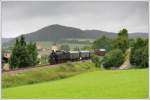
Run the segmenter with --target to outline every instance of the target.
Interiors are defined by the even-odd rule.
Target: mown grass
[[[81,74],[68,78],[65,79],[48,82],[31,85],[9,88],[2,89],[2,98],[148,98],[148,69],[132,69],[128,70],[115,70],[97,71],[89,72]]]
[[[2,74],[2,88],[12,87],[17,86],[29,84],[32,84],[42,82],[53,80],[61,79],[75,75],[80,73],[83,72],[91,70],[94,70],[95,68],[93,63],[89,61],[85,61],[87,62],[77,62],[73,63],[69,62],[64,64],[54,66],[54,67],[49,66],[49,67],[34,68],[34,69],[24,71],[20,72],[7,72]]]

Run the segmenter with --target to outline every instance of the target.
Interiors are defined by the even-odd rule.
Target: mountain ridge
[[[36,31],[30,33],[24,34],[27,41],[59,41],[65,39],[72,38],[76,39],[80,38],[87,39],[96,39],[96,38],[101,36],[104,35],[108,37],[113,38],[117,36],[118,35],[114,32],[111,32],[103,31],[95,29],[92,29],[88,30],[90,29],[83,30],[78,28],[67,26],[65,26],[57,24],[52,24],[54,25],[49,25],[40,29],[39,29]],[[144,38],[148,37],[148,33],[140,32],[129,33],[129,38],[135,38],[140,37]],[[14,40],[14,39],[15,38],[11,39]],[[5,41],[7,41],[6,38]],[[3,38],[2,41],[4,40]],[[18,37],[20,37],[19,35]]]

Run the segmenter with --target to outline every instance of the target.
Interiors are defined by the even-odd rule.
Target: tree
[[[134,43],[135,43],[135,39],[129,39],[129,47],[133,47]]]
[[[60,49],[65,51],[69,51],[70,49],[69,45],[61,45]]]
[[[36,45],[31,43],[29,44],[27,44],[23,35],[19,38],[21,39],[16,38],[16,41],[12,51],[12,53],[9,61],[11,68],[15,68],[26,67],[31,66],[37,64],[36,62],[37,60],[37,52]]]
[[[104,68],[108,69],[112,67],[116,67],[116,68],[120,66],[124,61],[124,55],[122,51],[123,50],[117,49],[115,49],[107,53],[104,57],[102,61],[103,67],[104,65]]]
[[[109,38],[103,35],[103,36],[95,40],[97,41],[94,41],[93,46],[94,49],[98,49],[103,48],[107,50],[108,51],[110,51],[111,50],[113,46],[112,45],[112,40]]]
[[[148,39],[145,39],[145,40],[141,38],[137,38],[139,39],[136,39],[135,44],[134,42],[132,49],[131,47],[130,61],[131,64],[136,66],[139,67],[148,67]]]
[[[148,67],[148,45],[146,45],[143,49],[142,56],[143,62],[142,60],[141,66],[146,67]]]
[[[22,46],[26,46],[26,43],[24,35],[21,35],[20,40],[21,47]],[[18,40],[17,42],[19,42]]]
[[[30,58],[28,54],[28,51],[26,47],[26,43],[24,37],[25,36],[21,36],[20,40],[16,39],[16,42],[14,47],[12,51],[12,54],[10,58],[10,65],[12,68],[21,67],[29,66],[30,64]]]
[[[119,30],[121,31],[119,32],[117,37],[114,42],[114,48],[116,48],[120,49],[124,52],[128,49],[129,45],[128,35],[128,31],[125,29],[121,29],[123,30]]]
[[[30,65],[34,66],[35,65],[38,63],[38,57],[37,59],[38,54],[37,50],[36,43],[34,43],[30,42],[27,46],[28,52],[30,57],[31,63]]]

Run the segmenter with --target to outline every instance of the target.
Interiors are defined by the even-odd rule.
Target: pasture
[[[2,98],[148,98],[148,69],[130,69],[128,70],[101,70],[83,73],[75,76],[59,80],[47,82],[40,83],[31,85],[27,85],[9,88],[3,88],[2,91]]]

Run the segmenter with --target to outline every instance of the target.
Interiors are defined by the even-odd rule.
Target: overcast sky
[[[12,1],[8,1],[6,2],[2,2],[2,37],[15,37],[19,35],[29,33],[35,31],[44,27],[48,25],[57,24],[79,28],[84,30],[85,29],[95,29],[112,32],[117,32],[121,29],[123,28],[127,28],[129,32],[148,32],[148,2],[140,1],[134,1],[118,2],[120,1],[112,2],[104,2],[100,1],[96,2],[79,2],[81,1],[76,2],[70,1],[72,2],[66,1],[67,2],[54,1],[56,2],[48,1],[43,2],[35,1],[26,1],[22,2],[16,1],[10,2]]]

